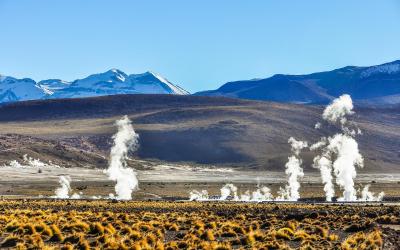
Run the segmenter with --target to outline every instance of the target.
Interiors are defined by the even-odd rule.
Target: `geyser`
[[[59,179],[60,188],[59,186],[55,191],[55,198],[64,199],[68,199],[69,197],[69,193],[71,190],[70,184],[71,180],[72,179],[68,176],[60,176]]]
[[[369,191],[369,189],[370,185],[368,183],[363,189],[361,195],[361,201],[382,201],[382,200],[384,196],[384,192],[380,192],[376,197],[374,193]]]
[[[72,190],[70,185],[71,179],[69,176],[59,176],[59,182],[60,186],[55,190],[55,196],[52,198],[65,199],[79,199],[81,198],[80,194],[75,193],[70,196],[69,194],[71,191]]]
[[[192,201],[196,200],[197,201],[205,201],[210,199],[209,196],[208,191],[206,190],[199,191],[195,190],[192,190],[190,193],[189,200]]]
[[[223,186],[220,191],[221,191],[220,201],[221,200],[225,200],[230,196],[232,196],[233,200],[239,200],[237,193],[237,187],[235,185],[231,184],[227,184]]]
[[[357,201],[356,191],[354,187],[354,180],[356,176],[356,166],[363,167],[363,159],[358,149],[358,145],[354,138],[344,134],[337,134],[329,140],[328,150],[336,155],[336,159],[333,163],[333,168],[336,179],[336,183],[343,189],[343,196],[338,199],[340,201]]]
[[[280,195],[276,200],[280,200],[297,201],[300,197],[299,190],[300,186],[299,179],[304,176],[303,170],[301,167],[302,161],[299,156],[301,150],[309,145],[304,141],[299,141],[292,137],[290,137],[288,142],[291,146],[291,150],[293,155],[288,158],[288,162],[285,165],[286,169],[285,172],[288,177],[288,182],[287,186],[279,191]]]
[[[332,180],[333,179],[332,174],[332,163],[330,157],[330,156],[326,150],[322,155],[316,156],[314,159],[313,167],[317,168],[321,169],[320,170],[322,181],[324,185],[324,189],[325,193],[326,201],[331,201],[335,194],[334,187]]]
[[[341,132],[327,138],[323,137],[321,140],[310,147],[311,150],[319,150],[320,154],[315,157],[313,167],[320,169],[322,181],[324,185],[325,196],[327,201],[331,201],[334,195],[334,190],[332,170],[336,178],[336,182],[343,191],[343,196],[337,199],[340,201],[357,201],[357,193],[354,187],[354,180],[356,177],[356,167],[362,168],[364,164],[363,158],[359,151],[357,142],[354,137],[362,132],[356,127],[348,121],[348,116],[354,115],[352,100],[350,96],[346,94],[336,99],[323,110],[322,118],[329,123],[333,125],[340,125]]]
[[[38,169],[47,168],[59,168],[61,167],[55,164],[53,164],[50,160],[48,163],[44,162],[39,159],[37,159],[30,157],[26,154],[24,154],[23,157],[23,163],[21,163],[16,160],[12,160],[9,164],[4,166],[4,167],[19,168],[40,168]]]
[[[192,200],[201,201],[210,201],[214,200],[225,201],[229,200],[236,201],[255,202],[270,201],[274,200],[269,188],[264,186],[258,187],[255,191],[251,192],[248,190],[239,196],[238,193],[238,189],[233,183],[228,183],[223,186],[220,190],[220,198],[211,198],[209,195],[207,190],[203,190],[199,191],[195,190],[190,191],[189,196],[189,200],[194,201]],[[230,198],[232,199],[227,199]]]
[[[138,145],[138,139],[139,137],[132,127],[130,119],[126,116],[116,122],[117,127],[118,131],[113,137],[114,141],[114,145],[111,149],[109,167],[105,172],[108,176],[111,181],[116,181],[115,190],[116,194],[116,198],[122,200],[130,200],[132,197],[132,193],[138,186],[138,181],[135,170],[127,167],[126,159],[129,151],[137,149]]]
[[[271,201],[273,200],[273,196],[271,195],[269,187],[263,186],[261,187],[260,187],[255,191],[253,191],[250,195],[250,191],[246,191],[244,195],[241,195],[240,201],[244,201],[260,202],[265,201]]]

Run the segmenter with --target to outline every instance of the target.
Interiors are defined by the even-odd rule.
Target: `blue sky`
[[[71,80],[115,68],[120,69],[127,73],[139,73],[149,70],[157,72],[191,92],[216,88],[228,81],[264,77],[279,73],[301,74],[332,69],[348,65],[372,65],[400,59],[400,0],[374,1],[370,0],[304,1],[271,1],[265,0],[251,1],[204,0],[200,1],[168,0],[125,1],[79,0],[0,0],[0,73],[20,77],[28,77],[38,80],[52,78]]]

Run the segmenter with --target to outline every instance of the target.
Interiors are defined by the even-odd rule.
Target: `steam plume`
[[[253,201],[259,202],[264,201],[269,201],[273,200],[273,197],[271,193],[270,194],[270,189],[267,187],[263,186],[259,188],[256,191],[252,192],[252,195],[250,200]]]
[[[237,193],[237,187],[235,185],[231,184],[227,184],[223,186],[220,191],[221,191],[221,195],[220,200],[225,200],[230,196],[234,197],[233,198],[233,200],[239,200]]]
[[[340,187],[344,189],[342,197],[337,200],[344,201],[357,201],[356,192],[354,185],[354,179],[356,176],[356,166],[363,168],[363,158],[358,149],[358,145],[356,141],[351,137],[347,135],[341,134],[337,134],[329,140],[328,150],[335,153],[337,156],[336,160],[333,163],[333,167],[334,173],[336,177],[336,182]]]
[[[16,160],[11,161],[8,165],[3,166],[5,167],[18,168],[40,168],[38,169],[45,168],[60,168],[60,166],[55,164],[54,165],[51,161],[47,162],[49,163],[43,162],[39,159],[35,159],[31,157],[30,157],[26,154],[24,155],[23,156],[23,162],[22,164]]]
[[[331,104],[327,106],[323,112],[323,116],[322,114],[323,119],[333,124],[340,123],[343,127],[347,122],[347,116],[353,114],[353,105],[352,100],[350,96],[346,94],[345,94],[334,100]]]
[[[256,191],[250,192],[248,189],[245,193],[238,196],[238,190],[236,186],[232,184],[225,184],[221,189],[221,195],[218,200],[223,200],[227,200],[229,196],[232,196],[232,200],[235,201],[257,202],[266,201],[272,201],[273,197],[270,192],[269,188],[264,186],[258,187]],[[218,199],[210,198],[207,190],[198,191],[193,189],[190,193],[189,200],[193,201],[194,200],[201,201],[214,200]]]
[[[362,191],[361,198],[360,200],[363,201],[382,201],[382,200],[384,196],[384,192],[380,192],[376,197],[374,193],[369,191],[369,189],[370,185],[366,185],[363,189]]]
[[[60,188],[59,186],[55,191],[55,198],[64,199],[68,199],[69,197],[69,193],[71,190],[70,184],[71,178],[68,176],[60,176],[59,179]]]
[[[59,180],[60,187],[59,187],[55,190],[55,194],[54,198],[63,199],[80,199],[82,193],[79,194],[75,193],[70,196],[69,194],[71,191],[71,185],[70,187],[71,178],[68,176],[61,176],[60,175]]]
[[[299,141],[290,136],[288,141],[291,145],[291,150],[293,155],[288,158],[288,162],[285,165],[286,169],[285,173],[287,174],[288,178],[288,184],[285,189],[280,189],[280,197],[276,198],[279,200],[284,200],[297,201],[300,197],[299,190],[300,186],[299,179],[304,176],[303,170],[301,167],[302,161],[299,157],[300,151],[308,146],[307,142],[303,141]]]
[[[320,169],[321,177],[324,184],[324,188],[326,199],[326,201],[331,201],[334,196],[335,192],[334,191],[334,187],[332,181],[333,177],[332,176],[332,163],[329,156],[325,154],[321,156],[316,156],[314,159],[313,167],[318,168]]]
[[[192,190],[190,193],[190,195],[189,200],[191,201],[195,200],[200,201],[210,200],[209,195],[207,190],[198,191],[196,190]]]
[[[332,181],[332,170],[335,175],[337,183],[343,191],[343,196],[337,199],[341,201],[356,201],[357,199],[356,191],[354,187],[354,180],[356,177],[356,167],[363,168],[363,156],[359,153],[358,144],[354,138],[355,134],[361,134],[361,132],[358,128],[354,129],[351,129],[347,116],[354,114],[352,100],[350,96],[346,94],[336,99],[324,109],[322,118],[332,124],[339,124],[341,127],[342,133],[335,134],[333,137],[323,138],[318,142],[311,146],[312,151],[322,148],[321,154],[315,157],[313,166],[320,169],[327,201],[331,201],[334,194],[334,189]]]
[[[129,150],[133,150],[137,148],[138,144],[138,136],[135,132],[128,117],[124,116],[125,117],[115,122],[118,128],[118,132],[113,136],[114,141],[114,145],[111,149],[109,167],[105,172],[108,176],[111,181],[116,181],[115,190],[116,194],[116,198],[122,200],[130,200],[132,197],[132,193],[138,186],[138,180],[136,176],[136,172],[132,169],[127,167],[126,161]]]

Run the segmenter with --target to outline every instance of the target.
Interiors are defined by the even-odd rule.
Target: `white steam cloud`
[[[233,200],[239,200],[237,193],[237,187],[235,185],[231,184],[227,184],[223,186],[220,191],[221,191],[221,195],[220,200],[225,200],[230,196],[234,197],[233,198]]]
[[[357,201],[356,191],[354,187],[354,180],[356,176],[356,166],[363,168],[363,158],[358,149],[358,145],[354,138],[347,135],[341,134],[337,134],[329,140],[328,150],[336,155],[336,159],[333,163],[333,167],[334,173],[336,177],[336,182],[343,190],[343,196],[338,199],[340,201]]]
[[[305,175],[301,167],[302,161],[299,156],[301,149],[308,147],[308,143],[304,141],[299,141],[292,137],[290,137],[288,142],[291,146],[291,150],[293,155],[288,158],[288,162],[285,165],[286,169],[285,172],[288,177],[288,185],[283,189],[281,188],[279,192],[280,196],[276,200],[280,200],[297,201],[300,197],[299,191],[300,185],[299,179]]]
[[[323,112],[323,116],[322,114],[323,119],[333,124],[335,124],[340,123],[343,127],[347,122],[347,116],[353,114],[353,105],[352,100],[350,96],[346,94],[345,94],[334,100],[331,104],[327,106]]]
[[[69,193],[71,190],[70,181],[71,183],[71,178],[68,176],[60,176],[59,179],[60,188],[59,186],[55,191],[55,198],[64,199],[68,199],[69,197]]]
[[[44,162],[39,159],[37,159],[30,157],[26,154],[24,155],[23,156],[23,162],[21,163],[16,160],[11,161],[8,165],[4,165],[3,167],[17,168],[23,168],[21,169],[28,168],[37,168],[41,169],[42,168],[60,168],[60,166],[55,164],[53,164],[50,160],[48,163]]]
[[[127,155],[130,150],[135,150],[138,145],[138,140],[139,136],[134,130],[128,117],[124,115],[124,117],[116,122],[118,128],[118,132],[113,136],[114,141],[114,145],[111,149],[109,167],[105,172],[108,176],[111,181],[116,181],[115,190],[116,194],[116,198],[122,200],[128,200],[132,199],[132,193],[138,186],[138,180],[134,169],[128,168],[126,163]]]
[[[334,189],[332,172],[335,174],[336,182],[343,191],[343,196],[337,199],[340,201],[357,201],[357,192],[354,186],[354,180],[357,174],[356,167],[362,168],[364,164],[363,158],[359,151],[357,142],[354,137],[362,131],[358,128],[351,129],[347,116],[354,114],[352,100],[349,95],[342,95],[326,107],[322,116],[325,121],[332,124],[340,124],[342,132],[327,138],[323,137],[320,141],[314,144],[309,148],[312,150],[320,150],[320,154],[314,158],[313,167],[320,169],[322,181],[324,185],[325,196],[327,201],[331,201],[334,196]],[[365,192],[367,195],[368,187]]]
[[[248,189],[244,194],[240,195],[240,201],[254,202],[271,201],[273,200],[273,196],[271,195],[270,190],[268,187],[263,186],[252,192],[251,193]]]
[[[380,192],[376,197],[374,193],[369,191],[369,189],[370,185],[366,185],[363,189],[361,195],[361,201],[382,201],[382,200],[384,196],[384,192]]]
[[[332,171],[332,163],[330,159],[330,156],[326,154],[326,152],[322,154],[324,155],[316,156],[314,159],[313,167],[317,168],[321,169],[320,170],[322,181],[324,185],[324,189],[325,193],[326,201],[331,201],[335,194],[333,182]]]
[[[190,193],[189,200],[192,201],[196,200],[197,201],[205,201],[210,199],[209,196],[208,191],[206,190],[199,191],[195,190],[192,190]]]
[[[55,196],[53,196],[53,198],[62,199],[80,199],[82,195],[75,193],[70,196],[70,192],[72,191],[70,183],[71,182],[71,178],[68,176],[59,176],[59,182],[60,186],[55,190]]]
[[[207,190],[198,191],[193,189],[189,194],[189,200],[194,201],[192,200],[199,201],[213,201],[211,200],[218,201],[216,200],[223,201],[234,201],[253,202],[272,201],[273,197],[270,192],[269,188],[264,186],[260,187],[255,191],[251,192],[248,190],[239,196],[238,193],[238,189],[234,184],[229,183],[224,185],[220,190],[220,194],[219,198],[214,198],[210,197]]]

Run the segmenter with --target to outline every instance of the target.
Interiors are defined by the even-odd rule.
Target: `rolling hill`
[[[317,141],[321,136],[330,135],[338,129],[323,123],[322,129],[315,130],[313,125],[321,120],[322,106],[288,104],[272,102],[263,102],[217,97],[212,97],[177,95],[115,95],[111,96],[72,99],[57,99],[19,102],[0,105],[0,165],[5,164],[14,159],[22,159],[24,154],[53,162],[66,167],[80,166],[104,168],[107,164],[108,156],[112,141],[111,137],[115,132],[114,122],[125,114],[130,117],[136,130],[140,136],[140,148],[134,155],[136,159],[148,161],[186,164],[224,166],[252,169],[277,170],[282,171],[290,153],[290,148],[287,141],[290,136],[311,142]],[[364,172],[400,172],[400,105],[388,107],[356,107],[356,114],[353,118],[364,133],[358,138],[360,149],[366,160]],[[313,153],[306,151],[301,155],[305,160],[305,171],[315,171],[311,166]],[[133,166],[140,168],[133,162]]]

